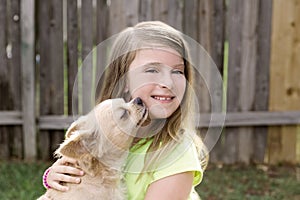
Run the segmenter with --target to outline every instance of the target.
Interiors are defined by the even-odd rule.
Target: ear
[[[62,143],[55,153],[57,155],[62,155],[76,159],[81,157],[82,155],[87,153],[87,151],[82,142],[82,139],[83,135],[81,134],[77,134],[79,135],[72,135]]]
[[[74,131],[78,130],[78,121],[76,121],[72,123],[68,129],[65,135],[65,138],[69,138],[73,133]]]
[[[83,127],[84,122],[85,124],[86,116],[83,116],[81,117],[72,123],[66,132],[65,137],[66,138],[70,138],[71,136],[75,131],[79,130],[82,125]]]

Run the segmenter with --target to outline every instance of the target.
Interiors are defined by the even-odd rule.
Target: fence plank
[[[95,97],[97,100],[98,94],[100,94],[101,87],[104,80],[104,71],[107,63],[108,51],[106,48],[107,46],[105,42],[105,44],[101,43],[109,37],[109,31],[107,27],[107,24],[109,24],[109,8],[106,0],[97,0],[96,24],[97,31],[96,32],[97,55],[96,64],[96,70],[95,87],[96,85],[95,92]]]
[[[202,1],[198,1],[198,29],[199,33],[198,36],[198,40],[200,43],[208,53],[211,53],[212,51],[211,43],[212,43],[211,35],[212,11],[212,1],[208,0],[200,0]]]
[[[300,22],[300,16],[299,12],[300,6],[299,1],[295,0],[289,1],[277,0],[279,1],[273,1],[272,46],[271,52],[270,91],[270,102],[269,109],[273,111],[288,110],[300,110],[300,84],[299,80],[300,68],[299,69],[300,61],[300,56],[299,58],[300,51],[299,46],[300,42],[300,28],[298,25]],[[297,163],[297,157],[296,153],[297,143],[297,126],[292,127],[286,127],[270,128],[269,131],[268,145],[269,149],[268,156],[268,161],[271,163],[284,162]],[[289,13],[285,11],[289,9]]]
[[[8,65],[10,66],[10,84],[12,88],[13,102],[15,111],[16,110],[21,110],[22,108],[21,103],[22,105],[21,98],[21,85],[19,77],[21,77],[21,54],[20,46],[21,38],[20,33],[21,35],[20,18],[20,4],[19,0],[13,0],[10,2],[9,25],[9,42],[11,46],[10,58],[9,61]]]
[[[107,29],[107,25],[109,22],[109,8],[106,0],[97,0],[96,25],[97,29],[96,34],[96,43],[98,44],[104,40],[108,38],[109,34],[108,27]]]
[[[5,0],[1,0],[0,3],[0,22],[1,26],[0,33],[0,97],[1,95],[0,102],[0,110],[4,110],[8,109],[9,103],[10,102],[6,99],[9,97],[8,72],[8,67],[6,51],[7,47],[7,36],[6,32],[7,26],[7,1]],[[0,127],[0,145],[1,149],[0,156],[1,159],[8,159],[9,157],[9,129],[6,127]]]
[[[236,112],[226,113],[225,123],[224,126],[230,127],[249,126],[247,127],[254,126],[267,126],[288,125],[293,125],[300,124],[300,112],[291,112],[293,111],[285,112],[272,112],[264,111],[266,112],[260,111],[251,112],[246,111],[248,112]],[[210,127],[221,126],[222,119],[223,119],[221,114],[214,114],[212,115],[216,117],[214,121],[211,120],[211,115],[209,114],[200,114],[200,120],[198,125],[201,127],[206,127],[209,125]]]
[[[92,97],[92,84],[93,62],[93,57],[91,53],[93,46],[93,9],[92,0],[84,0],[86,1],[82,1],[81,16],[81,33],[82,53],[81,51],[82,59],[82,67],[80,72],[82,75],[82,113],[84,114],[88,113],[91,109],[92,103],[91,97]]]
[[[24,122],[23,126],[24,142],[24,152],[26,160],[31,160],[36,159],[37,154],[36,145],[35,115],[35,78],[34,74],[35,70],[35,37],[34,26],[35,22],[34,13],[35,4],[34,0],[25,0],[21,2],[21,31],[22,37],[21,41],[22,45],[21,57],[22,69],[22,86],[23,107],[23,116]]]
[[[197,16],[198,5],[197,0],[192,0],[188,1],[184,1],[183,16],[183,32],[187,35],[195,40],[197,40],[198,36],[198,22],[197,24],[198,14]]]
[[[49,12],[50,2],[48,1],[43,2],[37,1],[38,13],[38,36],[39,40],[37,45],[40,58],[40,62],[38,62],[39,72],[39,113],[41,115],[45,115],[50,114],[50,102],[51,98],[50,93],[50,88],[52,88],[51,83],[51,64],[50,60],[49,51],[51,47],[49,38],[50,20]],[[44,160],[49,159],[50,155],[50,136],[49,132],[45,131],[40,131],[39,134],[38,140],[39,158]]]
[[[12,0],[9,7],[10,11],[9,18],[9,34],[10,38],[9,40],[12,47],[11,52],[10,58],[8,63],[10,71],[9,82],[11,87],[13,110],[22,110],[21,91],[21,79],[18,77],[21,77],[21,51],[20,47],[21,41],[20,31],[21,33],[20,24],[20,0]],[[10,136],[12,141],[9,143],[12,145],[10,155],[11,153],[11,157],[18,158],[22,158],[23,150],[23,144],[22,127],[16,126],[11,128],[11,132]]]
[[[52,12],[50,16],[50,36],[51,48],[50,55],[52,78],[51,82],[52,88],[51,94],[52,96],[51,105],[53,113],[51,114],[64,114],[64,58],[63,60],[64,53],[63,48],[64,50],[63,33],[63,1],[59,0],[51,1],[50,13]],[[64,131],[58,131],[51,134],[51,152],[57,149],[58,145],[63,141],[64,137]]]
[[[0,126],[11,125],[21,125],[23,124],[22,113],[21,111],[0,111]]]
[[[241,49],[241,37],[240,30],[242,26],[242,20],[243,6],[242,1],[236,0],[231,0],[229,4],[229,15],[228,24],[229,34],[228,41],[229,45],[228,70],[228,78],[227,101],[227,112],[238,112],[240,108],[238,106],[239,98],[240,84],[241,58],[242,54]],[[238,128],[226,128],[225,132],[224,143],[224,153],[223,158],[225,163],[233,163],[237,161],[238,145],[237,140]]]
[[[267,0],[263,1],[259,1],[258,26],[257,28],[258,32],[257,60],[256,65],[256,83],[254,105],[254,111],[264,111],[268,110],[269,92],[270,59],[271,37],[271,31],[272,9],[272,0]],[[268,127],[254,127],[254,144],[253,148],[256,150],[253,153],[253,160],[260,163],[264,162],[265,152],[266,154],[267,136]]]
[[[200,0],[202,1],[198,1],[197,9],[197,25],[198,29],[197,40],[205,50],[206,50],[207,54],[200,52],[198,56],[197,56],[199,64],[195,67],[201,71],[200,76],[202,77],[197,77],[196,82],[197,84],[196,89],[196,93],[198,96],[198,104],[200,107],[200,112],[205,114],[210,112],[212,103],[217,103],[214,94],[216,93],[210,93],[212,88],[213,80],[212,66],[210,58],[211,52],[211,46],[212,42],[211,38],[212,32],[211,25],[212,27],[212,1],[204,0]],[[212,140],[213,142],[215,137],[217,139],[218,133],[211,129],[212,132],[207,136],[209,137],[207,141],[209,147]],[[207,130],[201,130],[201,134],[207,132]],[[212,161],[214,161],[214,155],[212,155]],[[220,112],[222,110],[217,110]]]
[[[255,94],[255,73],[257,57],[257,36],[258,14],[258,0],[250,1],[244,1],[243,25],[241,33],[242,35],[242,50],[241,67],[242,67],[240,83],[241,84],[240,91],[240,101],[241,111],[245,112],[253,109],[254,100]],[[238,161],[249,164],[253,151],[253,135],[254,129],[249,127],[250,128],[240,128],[239,143]]]
[[[223,126],[226,127],[248,127],[255,126],[259,127],[268,126],[289,125],[293,125],[300,124],[300,112],[266,112],[255,112],[249,111],[251,112],[227,113],[224,124],[223,123],[224,115],[219,113],[213,115],[214,117],[212,121],[212,114],[201,114],[197,116],[200,120],[199,119],[197,125],[201,128],[205,128],[210,127],[210,128]],[[38,121],[40,129],[50,129],[59,130],[63,129],[68,128],[71,122],[78,118],[78,116],[50,115],[46,115],[44,116],[40,116]],[[0,125],[6,122],[14,124],[17,123],[21,123],[22,121],[18,112],[0,112]]]
[[[198,87],[196,91],[198,91],[200,99],[199,103],[201,112],[208,113],[211,109],[211,101],[217,99],[213,96],[211,97],[209,93],[209,88],[211,88],[211,83],[212,69],[205,66],[210,66],[210,59],[209,55],[211,54],[211,42],[212,44],[211,36],[212,10],[212,1],[206,0],[198,1],[198,20],[197,18],[198,26],[198,33],[197,40],[206,51],[208,55],[203,55],[203,52],[199,56],[199,66],[195,66],[201,69],[202,74],[201,75],[204,79],[202,82],[201,78],[198,83]]]
[[[148,0],[146,1],[140,0],[140,8],[139,17],[139,21],[147,21],[152,20],[152,15],[153,17],[152,10],[152,1],[154,0]]]
[[[215,0],[211,2],[211,24],[210,29],[211,27],[211,45],[210,54],[218,69],[220,74],[223,75],[224,48],[225,36],[225,21],[226,17],[225,4],[225,0]],[[223,151],[222,141],[222,137],[220,137],[216,144],[210,153],[210,158],[211,162],[217,162],[221,160]],[[222,86],[216,90],[219,90],[214,92],[212,97],[213,103],[217,104],[222,110],[223,98],[223,90]],[[216,76],[212,73],[211,76],[213,81]],[[216,133],[212,137],[216,138],[217,137]],[[218,111],[221,112],[221,110]]]
[[[124,8],[125,8],[125,1],[123,0],[113,0],[115,1],[111,1],[109,15],[110,13],[109,21],[109,25],[110,35],[116,34],[118,33],[125,28],[126,28],[126,20]]]
[[[168,0],[168,8],[167,23],[178,30],[180,31],[184,30],[182,29],[183,11],[183,2],[179,0]]]
[[[125,12],[126,26],[133,26],[138,23],[139,19],[138,20],[139,16],[138,14],[139,8],[139,4],[140,0],[124,0],[125,4]]]
[[[73,90],[78,70],[78,36],[79,32],[78,23],[78,14],[77,1],[72,0],[68,0],[67,3],[67,56],[68,78],[68,114],[71,115],[74,113],[78,113],[78,90],[74,91],[73,95]],[[77,86],[74,88],[78,88],[78,85]],[[78,84],[78,80],[77,83]]]
[[[257,22],[258,1],[244,2],[230,1],[229,8],[230,16],[229,57],[228,80],[228,111],[232,112],[232,111],[237,109],[243,112],[248,111],[252,109],[254,99],[255,83],[256,52],[257,38],[256,32]],[[227,130],[226,137],[230,138],[229,143],[224,146],[226,147],[230,146],[230,143],[234,143],[235,147],[229,149],[226,161],[230,163],[238,161],[238,162],[249,163],[253,152],[253,128],[244,128],[232,129]],[[237,134],[235,141],[230,132]],[[242,31],[238,31],[236,30],[242,26]]]
[[[159,1],[155,0],[153,1],[152,2],[152,20],[157,20],[167,23],[168,9],[168,0],[161,0]]]
[[[221,74],[223,74],[223,70],[224,52],[225,35],[226,35],[225,31],[226,13],[225,0],[213,0],[212,5],[212,20],[211,31],[212,35],[211,44],[212,48],[211,49],[211,55],[219,70]]]
[[[40,67],[40,115],[55,114],[64,114],[64,84],[63,80],[64,74],[63,51],[63,46],[62,7],[63,5],[61,0],[55,0],[57,1],[44,2],[39,4],[39,14],[40,40],[39,44],[40,48],[40,60],[41,58]],[[44,151],[40,151],[42,159],[48,159],[52,156],[52,152],[56,149],[58,144],[63,140],[64,134],[60,131],[51,133],[42,131],[40,134],[40,139],[39,148]]]
[[[79,117],[60,115],[49,115],[47,116],[41,116],[38,121],[39,123],[39,128],[43,130],[59,130],[66,129],[70,126],[73,121],[74,121]]]

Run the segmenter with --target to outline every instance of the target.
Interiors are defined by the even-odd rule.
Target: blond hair
[[[194,106],[192,100],[192,89],[194,85],[193,74],[193,68],[190,63],[188,49],[180,32],[168,25],[158,21],[148,21],[139,23],[133,27],[127,28],[119,34],[113,46],[112,46],[109,65],[105,72],[105,78],[100,95],[97,102],[112,98],[127,98],[124,92],[127,79],[123,78],[129,70],[129,66],[135,58],[137,51],[144,48],[148,48],[165,47],[173,49],[179,53],[183,60],[185,67],[184,74],[188,84],[185,91],[184,97],[181,104],[173,114],[166,119],[164,127],[156,134],[146,140],[153,140],[147,152],[154,152],[150,155],[146,156],[144,168],[146,170],[155,165],[169,153],[172,151],[184,134],[192,133],[196,133],[193,111],[194,111]],[[208,154],[202,141],[197,134],[193,134],[192,138],[197,148],[202,166],[203,170],[207,166]],[[156,151],[162,148],[164,150]]]

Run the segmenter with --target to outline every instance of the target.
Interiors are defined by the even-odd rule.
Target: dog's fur
[[[74,158],[79,162],[77,167],[85,171],[85,175],[81,179],[81,184],[75,184],[65,183],[70,189],[66,192],[62,192],[52,189],[48,189],[44,195],[53,200],[77,200],[87,199],[91,200],[95,199],[110,200],[122,200],[126,199],[126,192],[121,182],[122,176],[121,169],[124,164],[130,146],[139,126],[144,122],[147,117],[147,110],[143,103],[140,99],[135,99],[127,103],[122,99],[111,99],[103,102],[96,106],[90,113],[85,116],[81,117],[71,125],[66,134],[66,139],[54,153],[59,157],[64,156]]]

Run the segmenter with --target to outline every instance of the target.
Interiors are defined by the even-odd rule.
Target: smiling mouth
[[[170,101],[174,99],[176,97],[170,97],[172,96],[167,97],[161,96],[150,96],[156,100],[163,101]]]

